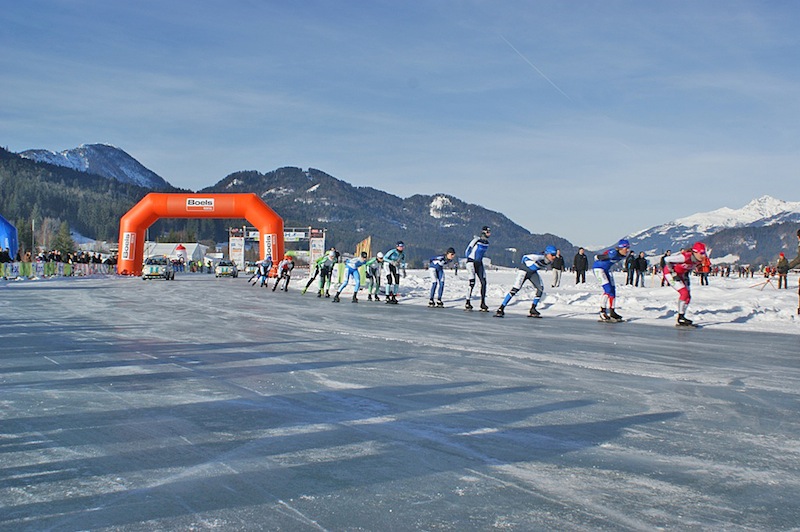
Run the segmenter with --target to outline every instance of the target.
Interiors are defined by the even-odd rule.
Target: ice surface
[[[461,309],[465,280],[449,271],[445,309],[427,309],[425,272],[411,272],[401,283],[401,304],[344,301],[337,305],[298,291],[305,279],[294,280],[288,294],[251,287],[245,278],[219,279],[204,274],[184,274],[167,283],[131,278],[61,279],[2,283],[0,291],[0,528],[12,530],[146,529],[299,530],[755,530],[787,530],[800,524],[800,345],[796,318],[797,278],[789,291],[750,288],[757,280],[712,279],[710,287],[694,286],[691,314],[706,327],[695,331],[673,328],[676,294],[670,289],[620,287],[620,312],[635,321],[608,326],[594,321],[599,292],[592,283],[575,287],[566,275],[560,288],[548,288],[541,321],[525,318],[531,293],[523,289],[502,319]],[[513,272],[488,272],[493,309],[513,278]]]

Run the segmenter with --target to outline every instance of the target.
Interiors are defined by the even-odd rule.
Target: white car
[[[238,271],[235,263],[229,260],[221,260],[215,267],[215,277],[221,277],[225,276],[234,278],[238,277]]]
[[[142,272],[142,280],[155,279],[174,280],[175,274],[172,263],[167,257],[150,257],[145,259]]]

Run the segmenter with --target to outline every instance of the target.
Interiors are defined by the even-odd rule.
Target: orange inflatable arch
[[[282,257],[284,250],[283,220],[265,203],[255,194],[192,194],[170,193],[149,193],[120,219],[119,254],[117,270],[120,275],[141,275],[142,269],[146,229],[160,218],[244,218],[260,232],[261,258],[270,255],[274,258]]]

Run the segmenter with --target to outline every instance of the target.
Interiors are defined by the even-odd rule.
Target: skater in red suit
[[[704,243],[700,242],[696,242],[689,250],[684,251],[665,257],[665,265],[663,271],[664,278],[669,280],[670,285],[679,293],[677,326],[693,326],[693,322],[685,317],[686,310],[691,300],[690,285],[690,276],[692,271],[701,264],[706,255],[706,247]]]

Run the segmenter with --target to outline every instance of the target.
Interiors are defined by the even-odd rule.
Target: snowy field
[[[286,293],[250,287],[245,278],[219,279],[203,274],[181,274],[169,282],[123,278],[57,279],[0,283],[0,529],[5,530],[698,530],[797,530],[800,525],[800,331],[796,275],[787,290],[753,287],[764,279],[711,278],[711,287],[694,286],[689,316],[704,326],[698,330],[673,327],[677,293],[647,280],[648,288],[619,287],[619,312],[632,321],[616,324],[596,323],[599,289],[593,280],[577,288],[568,274],[559,288],[550,288],[551,273],[543,275],[549,293],[541,307],[545,319],[527,319],[531,293],[523,290],[502,319],[461,309],[466,280],[448,270],[447,309],[428,309],[426,272],[412,271],[402,280],[400,305],[343,300],[339,305],[299,292],[305,281],[297,278]],[[514,278],[511,271],[489,271],[489,303],[494,311]]]
[[[777,289],[777,278],[772,278],[768,284],[766,278],[709,277],[709,286],[701,286],[698,277],[692,277],[692,301],[686,316],[704,326],[732,330],[742,330],[800,334],[800,318],[797,314],[799,300],[797,275],[793,274],[788,277],[788,289]],[[669,287],[660,287],[660,277],[648,275],[644,287],[625,286],[625,274],[617,271],[615,277],[617,292],[617,311],[626,319],[654,325],[675,325],[678,297],[676,291]],[[576,286],[574,273],[564,272],[559,287],[552,288],[553,272],[542,272],[545,294],[540,309],[544,316],[597,320],[602,290],[589,270],[585,283]],[[488,272],[487,301],[493,313],[515,281],[516,270],[504,268]],[[430,295],[430,282],[425,271],[411,271],[401,284],[401,292],[417,299],[406,304],[426,305]],[[460,271],[458,277],[450,270],[446,270],[445,298],[450,306],[461,307],[468,288],[466,272]],[[506,315],[527,316],[534,293],[531,283],[527,283],[506,310]],[[299,281],[300,289],[306,284]]]

